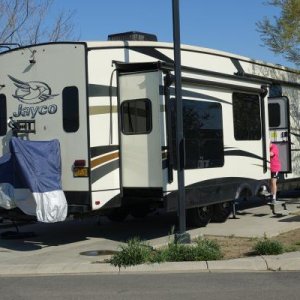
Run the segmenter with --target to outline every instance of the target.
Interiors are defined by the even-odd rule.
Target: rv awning
[[[113,64],[115,64],[116,68],[120,74],[121,73],[135,72],[144,71],[165,70],[169,70],[173,68],[171,64],[160,61],[150,62],[143,62],[129,63],[117,61],[113,61]]]

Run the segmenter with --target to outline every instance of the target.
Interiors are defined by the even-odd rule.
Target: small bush
[[[202,261],[214,260],[218,260],[222,258],[223,256],[220,247],[220,245],[215,241],[201,238],[196,240],[195,254],[196,258],[195,260]]]
[[[169,243],[167,248],[162,249],[160,253],[161,257],[161,261],[200,261],[213,260],[217,260],[222,258],[222,254],[219,246],[216,241],[212,241],[207,239],[197,239],[195,245],[182,244],[174,243]]]
[[[276,255],[281,254],[285,251],[284,250],[283,244],[277,241],[266,238],[262,239],[264,240],[260,240],[255,244],[254,249],[255,252],[260,255]]]
[[[124,245],[120,246],[121,250],[121,251],[112,256],[111,260],[110,258],[110,263],[120,268],[122,266],[127,267],[125,266],[130,266],[144,263],[148,261],[152,251],[153,251],[150,246],[146,244],[139,239],[138,238],[134,238],[130,240],[129,240],[127,244],[128,245]]]
[[[174,242],[170,243],[169,243],[167,247],[160,250],[161,261],[175,262],[182,261],[190,261],[194,260],[193,257],[193,250],[191,246],[183,244],[179,244]]]

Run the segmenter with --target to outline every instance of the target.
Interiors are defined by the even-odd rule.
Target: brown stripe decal
[[[92,183],[94,183],[111,172],[119,168],[119,160],[114,160],[112,161],[107,163],[103,165],[98,168],[93,169],[91,172],[91,177]]]
[[[89,109],[89,114],[91,115],[108,114],[112,112],[113,113],[117,113],[117,106],[113,106],[111,107],[107,105],[108,106],[90,106]]]
[[[95,159],[91,161],[91,168],[94,168],[100,166],[100,165],[117,158],[119,158],[119,152],[114,152],[116,153],[113,153],[106,155],[103,156]]]

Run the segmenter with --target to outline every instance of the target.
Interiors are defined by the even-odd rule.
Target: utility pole
[[[183,114],[182,101],[181,84],[181,67],[180,32],[179,2],[179,0],[172,0],[173,24],[173,33],[174,55],[175,84],[176,113],[176,145],[177,167],[178,193],[178,209],[177,209],[179,224],[179,231],[175,235],[175,241],[179,243],[186,243],[190,242],[190,237],[188,233],[186,233],[186,214],[185,191],[184,172],[185,156],[185,152],[183,126]]]

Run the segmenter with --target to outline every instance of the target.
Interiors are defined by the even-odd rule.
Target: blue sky
[[[255,24],[265,16],[272,17],[279,13],[278,9],[265,4],[266,0],[180,0],[181,43],[200,46],[225,51],[252,58],[293,67],[295,66],[280,56],[274,54],[263,45]],[[56,0],[54,9],[74,10],[75,29],[80,35],[80,40],[106,40],[108,34],[129,31],[141,31],[156,34],[159,40],[165,42],[172,42],[173,37],[172,26],[172,0],[60,0]]]

